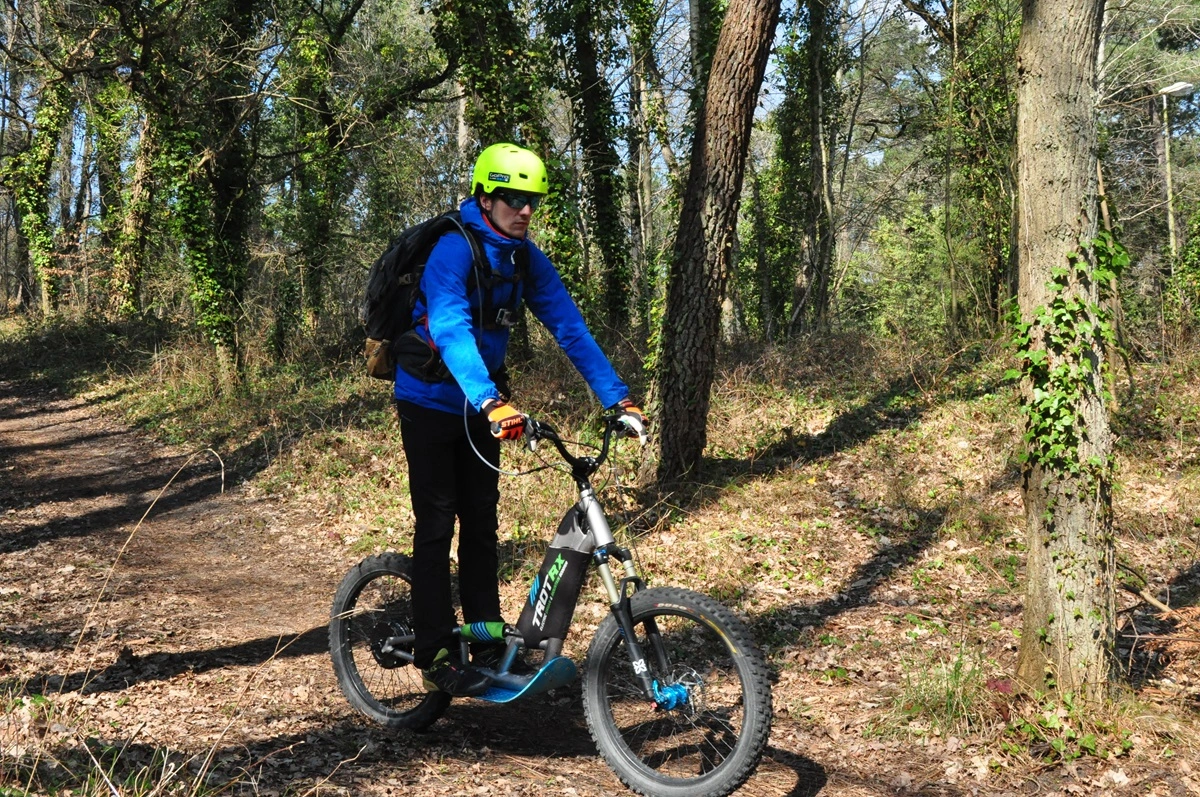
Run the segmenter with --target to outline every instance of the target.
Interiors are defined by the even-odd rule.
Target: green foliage
[[[959,645],[950,661],[939,661],[935,656],[927,656],[906,666],[901,690],[894,700],[894,710],[910,730],[917,730],[920,724],[939,731],[943,736],[985,725],[995,718],[995,710],[988,700],[984,663],[977,652],[970,651],[963,645]]]
[[[1165,291],[1164,321],[1175,329],[1176,338],[1179,343],[1194,339],[1200,331],[1200,202],[1195,206],[1187,225],[1187,240],[1176,261]]]
[[[220,261],[214,218],[216,197],[194,166],[202,151],[199,134],[193,131],[175,130],[163,142],[158,166],[173,197],[171,219],[175,233],[186,245],[184,259],[191,276],[191,299],[195,309],[196,321],[212,345],[232,348],[236,339],[236,325],[232,304],[233,297],[227,277],[236,275],[229,272],[239,265]]]
[[[904,213],[899,221],[881,220],[870,236],[870,245],[856,253],[842,290],[842,312],[845,320],[880,335],[933,343],[946,337],[948,322],[949,265],[951,258],[942,229],[943,207],[928,207],[922,195],[912,194],[907,199]]]
[[[604,319],[611,328],[622,328],[629,318],[629,234],[623,218],[620,198],[624,190],[620,159],[616,147],[619,121],[612,89],[607,78],[618,51],[614,37],[617,27],[615,4],[565,0],[547,4],[543,11],[551,51],[565,66],[561,78],[552,82],[571,100],[575,133],[580,141],[583,171],[581,198],[583,206],[581,215],[590,230],[603,268],[598,282]],[[594,291],[586,291],[581,295],[590,296]]]
[[[733,281],[741,306],[743,320],[749,333],[763,341],[779,341],[787,336],[795,300],[793,289],[801,263],[801,238],[795,225],[802,223],[801,192],[784,187],[798,185],[799,176],[792,174],[785,158],[776,155],[763,171],[748,170],[749,196],[743,205],[743,217],[749,221],[743,234],[743,246]]]
[[[1196,138],[1200,93],[1185,98],[1154,96],[1160,89],[1183,79],[1196,84],[1195,76],[1200,74],[1200,50],[1195,44],[1200,33],[1200,5],[1162,0],[1139,0],[1112,7],[1106,16],[1103,75],[1108,78],[1101,91],[1100,120],[1101,168],[1110,212],[1120,223],[1122,240],[1129,249],[1132,263],[1122,282],[1122,300],[1128,337],[1153,355],[1172,353],[1172,348],[1192,334],[1181,302],[1186,301],[1184,285],[1174,286],[1172,276],[1178,265],[1171,262],[1165,196],[1164,134],[1169,129],[1178,241],[1182,243],[1190,206],[1200,200]]]
[[[1090,258],[1069,252],[1066,265],[1054,267],[1049,285],[1050,303],[1034,310],[1032,319],[1017,321],[1013,338],[1020,364],[1020,374],[1030,388],[1021,410],[1026,420],[1024,460],[1076,475],[1086,473],[1102,478],[1110,471],[1111,462],[1082,462],[1079,450],[1082,432],[1079,416],[1081,405],[1105,376],[1096,369],[1108,365],[1097,353],[1116,344],[1109,311],[1105,307],[1104,296],[1129,261],[1128,254],[1110,233],[1102,232],[1090,243]],[[1094,303],[1080,286],[1095,285],[1100,300]]]
[[[1015,196],[1016,100],[1016,49],[1020,26],[1019,5],[974,0],[955,12],[962,15],[955,47],[951,49],[951,72],[946,83],[946,116],[943,120],[946,149],[944,166],[949,175],[946,185],[953,210],[945,218],[947,238],[962,246],[968,242],[973,256],[959,261],[951,291],[956,292],[956,332],[966,332],[970,324],[995,328],[1014,283],[1012,251],[1012,209]]]
[[[807,329],[823,324],[828,306],[829,275],[818,250],[831,233],[822,202],[820,181],[832,179],[817,166],[834,155],[833,141],[842,123],[843,90],[836,77],[848,57],[839,34],[837,8],[821,6],[824,15],[815,29],[810,18],[813,8],[804,3],[784,19],[784,39],[776,51],[779,68],[777,82],[783,98],[769,119],[770,128],[775,136],[775,148],[769,164],[761,175],[751,174],[753,198],[747,209],[751,224],[738,274],[738,288],[750,328],[768,340],[781,340],[796,328]]]
[[[44,86],[33,122],[33,129],[28,148],[11,159],[4,178],[5,184],[12,193],[19,214],[21,231],[26,240],[30,265],[43,293],[43,310],[48,311],[52,305],[56,290],[52,274],[55,249],[55,226],[49,213],[50,179],[62,134],[72,111],[69,85],[62,80],[49,82]]]
[[[585,265],[585,257],[576,231],[581,221],[578,185],[564,160],[546,157],[548,180],[552,183],[549,195],[538,211],[534,236],[540,246],[552,260],[588,320],[594,319],[595,297],[602,294],[590,281]]]
[[[1013,175],[1015,136],[1015,47],[1020,19],[1019,4],[971,1],[950,6],[916,0],[904,4],[908,11],[919,14],[925,25],[914,25],[911,13],[880,21],[878,28],[860,38],[844,37],[849,52],[842,82],[847,118],[846,164],[839,164],[837,220],[844,226],[853,255],[860,256],[861,241],[886,218],[896,224],[909,213],[909,196],[920,195],[939,224],[935,237],[944,239],[936,248],[940,313],[947,318],[939,335],[956,340],[993,333],[1016,281],[1012,241]],[[839,320],[858,322],[859,283],[850,274],[830,300]]]
[[[345,259],[348,225],[346,200],[353,187],[354,171],[351,167],[350,144],[345,138],[355,116],[362,111],[338,91],[338,68],[358,5],[348,8],[337,5],[309,8],[281,62],[280,75],[292,100],[270,119],[272,134],[278,137],[277,149],[295,154],[290,158],[294,176],[294,189],[275,212],[283,228],[295,242],[298,255],[281,276],[288,285],[300,284],[302,290],[281,292],[281,297],[296,304],[276,304],[272,334],[278,347],[288,338],[291,322],[299,318],[298,308],[302,308],[311,327],[324,312],[328,280]],[[375,98],[387,94],[368,83],[366,87]]]
[[[133,129],[142,116],[127,86],[115,80],[105,81],[96,94],[89,121],[95,131],[101,199],[101,240],[113,258],[107,286],[109,313],[115,319],[128,319],[136,316],[144,266],[144,244],[149,234],[152,192],[145,169],[152,150],[152,130],[143,126],[137,138]],[[122,163],[133,159],[132,175],[126,180],[123,174]]]
[[[1071,694],[1067,692],[1059,700],[1049,697],[1043,697],[1020,716],[1009,721],[1000,744],[1003,751],[1012,755],[1029,754],[1048,762],[1067,762],[1087,756],[1104,759],[1127,752],[1132,746],[1131,733],[1110,722],[1094,719],[1095,712],[1090,711]]]
[[[436,6],[435,40],[444,51],[456,54],[459,59],[458,78],[468,95],[464,120],[484,145],[502,141],[545,143],[543,99],[546,95],[548,62],[545,42],[531,41],[527,27],[508,3],[501,0],[486,1],[452,6]]]

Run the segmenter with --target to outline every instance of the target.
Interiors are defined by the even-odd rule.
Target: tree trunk
[[[575,118],[582,149],[587,192],[586,201],[595,240],[603,262],[604,316],[610,329],[623,332],[629,318],[629,239],[617,197],[621,195],[620,161],[615,142],[615,110],[612,90],[602,70],[595,40],[593,13],[588,2],[574,5],[573,33],[574,47],[573,60],[577,73]]]
[[[829,303],[829,282],[834,249],[832,172],[830,164],[831,144],[826,122],[834,115],[825,103],[830,90],[827,83],[832,73],[827,42],[829,38],[829,11],[825,0],[808,0],[810,30],[808,42],[808,85],[810,153],[809,213],[806,234],[811,243],[808,280],[809,290],[808,310],[811,330],[825,327]]]
[[[727,10],[714,56],[707,91],[694,136],[691,163],[671,265],[659,363],[659,386],[661,455],[658,474],[661,483],[675,482],[699,464],[706,442],[706,423],[719,339],[721,304],[728,278],[740,197],[753,117],[780,8],[780,0],[732,0]]]
[[[1020,303],[1022,316],[1027,455],[1023,478],[1028,544],[1026,599],[1017,675],[1025,685],[1099,700],[1107,695],[1113,671],[1114,613],[1114,550],[1111,509],[1112,441],[1105,402],[1104,342],[1098,330],[1107,270],[1097,238],[1096,62],[1103,0],[1025,0],[1018,56],[1018,152]]]
[[[3,179],[12,192],[31,271],[40,291],[42,316],[48,316],[54,309],[58,285],[53,273],[54,258],[54,228],[50,216],[50,181],[61,137],[71,115],[69,87],[61,81],[43,84],[28,148],[14,157]]]
[[[659,286],[653,223],[653,171],[651,144],[651,132],[658,129],[661,137],[661,126],[656,126],[653,96],[653,76],[655,72],[653,42],[656,14],[655,4],[650,0],[625,0],[622,11],[629,22],[627,38],[629,42],[631,69],[629,100],[629,123],[627,127],[627,149],[630,158],[626,168],[630,210],[631,248],[631,277],[634,287],[635,340],[646,341],[651,334],[651,306]],[[674,159],[668,139],[663,150],[663,157],[669,171],[674,171]]]
[[[365,0],[354,0],[348,5],[313,11],[318,21],[315,46],[297,56],[297,66],[306,70],[298,84],[298,94],[304,100],[298,104],[297,121],[309,146],[298,163],[300,242],[304,255],[301,260],[302,298],[307,328],[315,330],[323,312],[327,277],[334,272],[342,257],[338,227],[345,210],[345,199],[350,190],[348,174],[350,170],[345,151],[345,131],[336,111],[328,80],[336,71],[338,54]],[[277,315],[278,341],[285,339],[292,308],[280,308]]]
[[[129,104],[125,96],[117,96],[112,88],[101,85],[91,103],[92,122],[97,141],[96,162],[96,178],[99,196],[100,246],[107,255],[115,248],[123,213],[121,154],[126,134],[121,123],[123,112]]]
[[[113,263],[109,287],[108,306],[109,315],[114,318],[125,319],[133,317],[139,310],[138,298],[145,266],[145,253],[153,201],[154,180],[152,166],[155,156],[155,133],[149,116],[143,116],[138,147],[134,157],[134,167],[129,189],[129,199],[123,210],[119,231],[113,246]]]
[[[762,190],[762,176],[754,171],[751,175],[751,198],[753,210],[752,223],[755,244],[754,261],[754,273],[758,295],[759,334],[763,342],[771,342],[775,339],[776,331],[775,309],[773,305],[773,274],[768,255],[768,243],[769,227],[766,209],[763,207]]]
[[[215,350],[215,357],[223,389],[240,381],[241,358],[237,330],[242,311],[241,300],[250,264],[250,230],[260,205],[252,179],[257,116],[247,70],[241,60],[254,35],[259,0],[230,0],[225,8],[227,25],[219,45],[227,59],[225,67],[212,75],[207,89],[214,101],[210,112],[200,121],[203,150],[192,153],[200,165],[192,178],[198,181],[197,196],[207,203],[203,238],[197,242],[198,256],[192,259],[194,284],[193,301],[199,320]]]
[[[626,190],[629,206],[630,250],[629,260],[633,314],[637,332],[635,338],[643,341],[648,331],[646,314],[649,304],[649,249],[650,243],[647,225],[650,212],[648,196],[644,195],[642,176],[649,157],[644,110],[644,80],[636,65],[631,78],[631,88],[629,94],[629,120],[626,139],[629,161],[626,168]],[[633,45],[631,59],[635,65],[641,61]]]

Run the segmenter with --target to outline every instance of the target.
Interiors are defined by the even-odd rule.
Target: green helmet
[[[531,151],[510,143],[499,143],[486,148],[479,156],[474,165],[472,180],[472,193],[478,193],[480,187],[488,195],[497,189],[507,189],[531,194],[544,195],[548,193],[548,181],[545,166],[540,157]]]

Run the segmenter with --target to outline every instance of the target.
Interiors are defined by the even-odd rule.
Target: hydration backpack
[[[527,250],[523,247],[515,261],[517,268],[513,278],[506,278],[492,271],[475,233],[463,224],[458,211],[450,211],[423,221],[401,232],[370,268],[361,315],[366,332],[365,352],[368,374],[376,378],[394,381],[396,364],[427,382],[443,381],[451,376],[436,352],[415,332],[413,313],[420,294],[420,282],[429,256],[436,242],[446,233],[456,233],[463,236],[470,246],[473,262],[472,274],[464,288],[468,292],[481,285],[483,307],[472,312],[473,322],[487,329],[511,325],[515,319],[516,303],[496,311],[492,306],[492,288],[499,281],[519,282],[527,266]]]

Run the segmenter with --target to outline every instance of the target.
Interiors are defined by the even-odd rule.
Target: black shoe
[[[498,644],[485,647],[472,654],[471,660],[473,666],[498,672],[506,654],[506,645]],[[536,669],[527,662],[519,652],[513,660],[507,674],[518,676],[527,676],[535,673]]]
[[[433,664],[422,672],[424,685],[427,691],[442,691],[454,697],[472,697],[480,695],[490,687],[491,679],[471,666],[466,666],[451,659],[447,650],[443,648],[436,656]]]

